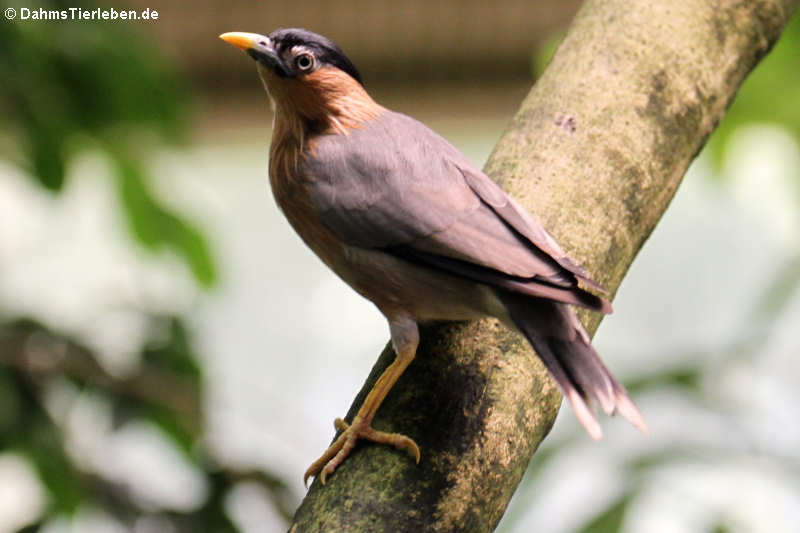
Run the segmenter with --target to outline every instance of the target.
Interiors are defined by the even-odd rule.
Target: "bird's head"
[[[221,39],[243,50],[256,61],[258,72],[276,108],[277,113],[293,114],[313,122],[317,121],[359,119],[359,115],[368,114],[369,109],[378,107],[365,92],[358,70],[337,44],[325,37],[307,30],[293,28],[276,30],[268,35],[239,32],[231,32],[220,35]]]

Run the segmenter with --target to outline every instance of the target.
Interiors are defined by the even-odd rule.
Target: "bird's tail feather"
[[[608,416],[618,412],[645,434],[648,430],[643,417],[628,396],[623,386],[616,381],[593,348],[586,332],[572,309],[565,304],[501,291],[496,292],[506,307],[514,324],[525,335],[571,405],[577,417],[593,439],[602,438],[602,430],[594,414],[595,401]]]

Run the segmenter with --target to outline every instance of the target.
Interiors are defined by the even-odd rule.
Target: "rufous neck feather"
[[[301,78],[280,78],[269,72],[262,72],[262,79],[273,102],[275,114],[275,120],[273,137],[291,136],[302,145],[305,138],[311,133],[330,133],[347,134],[350,129],[359,128],[365,122],[376,118],[385,109],[373,100],[359,83],[346,73],[334,67],[324,67]]]

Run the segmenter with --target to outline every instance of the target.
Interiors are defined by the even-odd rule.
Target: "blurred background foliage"
[[[131,233],[140,245],[153,250],[168,248],[180,254],[189,265],[198,281],[207,287],[213,283],[215,274],[212,258],[205,239],[192,224],[165,208],[153,194],[141,163],[150,147],[160,142],[175,143],[185,138],[190,98],[186,80],[162,56],[156,47],[140,37],[128,26],[90,21],[82,24],[14,24],[6,22],[0,26],[0,40],[6,49],[0,60],[0,75],[4,81],[1,91],[3,109],[2,126],[9,134],[11,160],[45,188],[57,193],[64,187],[70,162],[83,150],[99,150],[108,158]],[[52,1],[41,6],[48,10],[65,10],[72,6],[70,2]]]
[[[141,331],[130,363],[115,366],[96,344],[43,315],[19,313],[0,290],[0,459],[29,465],[44,488],[44,501],[22,520],[24,531],[271,531],[286,524],[301,496],[277,465],[232,460],[215,446],[207,414],[211,365],[189,317],[193,296],[188,306],[133,305]],[[111,183],[119,209],[110,210],[124,222],[130,246],[147,251],[151,258],[175,257],[197,288],[214,289],[222,277],[206,221],[187,215],[180,202],[164,195],[170,176],[154,172],[153,153],[184,150],[209,141],[200,130],[227,120],[227,114],[251,115],[253,105],[240,94],[262,97],[249,64],[224,48],[203,54],[222,30],[261,30],[247,26],[249,5],[234,5],[223,13],[200,2],[193,7],[200,21],[194,27],[175,3],[164,2],[161,21],[148,27],[132,24],[1,21],[0,26],[0,111],[2,159],[7,176],[23,176],[55,199],[67,193],[83,158],[90,156],[102,160],[100,174]],[[399,20],[374,7],[361,15],[379,20],[358,30],[355,5],[336,8],[347,15],[331,21],[322,2],[301,8],[265,3],[262,20],[278,25],[304,25],[342,38],[345,49],[355,49],[374,38],[387,45],[371,47],[359,62],[382,95],[405,102],[392,92],[410,71],[432,92],[443,79],[466,91],[478,83],[517,83],[519,88],[506,91],[501,123],[558,45],[559,37],[577,3],[543,2],[537,8],[521,2],[502,2],[485,13],[485,3],[469,2],[458,8],[443,2],[442,39],[430,34],[420,17],[426,13],[425,2],[409,2]],[[800,249],[795,243],[725,344],[709,350],[701,347],[672,364],[631,373],[626,385],[637,398],[668,389],[693,404],[724,414],[727,408],[713,392],[714,379],[736,360],[757,357],[779,319],[794,302],[800,280]],[[773,124],[800,144],[800,19],[796,16],[779,43],[748,80],[700,159],[711,162],[710,180],[724,188],[736,135],[755,124]],[[748,453],[756,439],[743,428],[738,442],[674,440],[658,448],[627,449],[618,459],[616,489],[595,500],[561,531],[601,533],[625,531],[626,515],[666,465]],[[190,502],[169,503],[146,493],[112,467],[93,458],[111,435],[126,428],[130,436],[143,427],[158,434],[190,467],[200,494]],[[543,519],[529,510],[548,484],[548,471],[587,445],[583,433],[573,426],[558,428],[539,451],[499,531],[529,531],[526,520]],[[236,516],[230,497],[250,494],[268,501],[275,524],[254,524]],[[745,531],[723,513],[697,531]],[[797,483],[800,478],[798,453],[773,457]],[[403,25],[430,36],[425,49],[409,44]],[[103,439],[90,431],[83,417],[110,421]],[[800,212],[800,165],[793,166],[794,209]],[[11,268],[17,257],[0,253],[0,275]],[[259,143],[267,141],[265,111],[258,120]],[[50,10],[72,7],[66,2],[55,0],[36,5]],[[760,458],[770,459],[771,450],[753,445]],[[0,519],[0,529],[15,530],[19,525]],[[66,268],[60,283],[77,283]],[[0,502],[0,515],[14,511]],[[386,32],[388,21],[400,27]],[[651,357],[669,361],[669,353]]]

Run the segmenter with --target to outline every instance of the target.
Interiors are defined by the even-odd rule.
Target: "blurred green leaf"
[[[0,41],[4,44],[0,58],[0,107],[0,124],[7,133],[19,140],[20,151],[9,159],[21,167],[46,189],[60,192],[68,176],[68,165],[77,154],[88,147],[107,151],[116,163],[120,192],[132,235],[148,249],[170,248],[182,257],[199,283],[207,287],[215,283],[216,273],[207,242],[196,228],[157,202],[146,185],[148,180],[140,164],[120,154],[142,151],[142,132],[156,133],[159,141],[176,142],[185,139],[189,93],[183,79],[151,43],[136,34],[135,26],[88,20],[79,24],[5,22],[0,25]],[[65,9],[73,6],[68,1],[52,0],[39,3],[45,9]]]
[[[183,455],[193,462],[198,463],[195,448],[197,441],[201,436],[197,434],[193,434],[186,430],[186,425],[181,420],[177,413],[159,406],[150,405],[148,406],[140,406],[139,412],[142,417],[152,422],[164,432],[175,444],[183,453]],[[199,390],[197,400],[199,401]]]
[[[732,533],[732,528],[728,525],[724,523],[721,523],[716,525],[710,529],[709,533]]]
[[[725,151],[736,129],[751,123],[766,123],[778,125],[787,129],[796,139],[800,140],[800,61],[800,15],[796,14],[787,25],[782,36],[773,49],[758,65],[743,84],[730,108],[709,141],[707,149],[717,169],[721,167]],[[717,172],[718,177],[723,177],[729,174]]]
[[[615,502],[605,510],[592,519],[584,526],[577,531],[577,533],[615,533],[621,530],[624,519],[628,506],[632,500],[633,492],[626,492]]]
[[[162,390],[154,397],[143,395],[116,395],[113,399],[113,411],[116,426],[133,419],[140,418],[150,421],[165,433],[191,462],[200,463],[203,458],[197,456],[196,443],[201,436],[202,420],[202,394],[201,369],[191,348],[187,328],[179,317],[154,317],[154,338],[146,344],[141,356],[142,362],[139,374],[139,392],[144,386],[152,396],[154,389],[169,386],[170,390]]]
[[[113,401],[114,418],[117,424],[136,418],[143,418],[155,424],[184,454],[186,458],[202,467],[202,457],[197,456],[196,444],[199,438],[202,425],[202,395],[201,369],[190,345],[188,332],[182,320],[178,316],[155,317],[154,332],[154,339],[147,343],[142,353],[142,368],[140,373],[143,380],[155,382],[155,372],[162,377],[168,376],[173,380],[180,380],[181,391],[162,391],[162,396],[180,394],[182,410],[174,404],[157,403],[142,397],[118,396]]]
[[[179,317],[172,316],[168,317],[162,317],[158,319],[166,324],[166,338],[149,344],[145,348],[142,355],[144,361],[153,363],[178,374],[195,378],[200,377],[200,369],[195,355],[191,347],[187,329],[183,321]]]
[[[544,71],[567,33],[563,29],[556,32],[551,33],[548,37],[535,48],[532,58],[532,62],[531,66],[534,79],[538,79]]]
[[[17,434],[23,411],[23,401],[13,371],[0,367],[0,450],[8,448],[11,444],[11,439],[13,435]]]
[[[50,496],[49,501],[53,512],[72,514],[88,496],[86,489],[81,482],[81,477],[76,471],[62,446],[62,438],[57,432],[57,428],[51,424],[44,413],[40,411],[36,413],[27,413],[30,426],[28,441],[24,443],[24,452],[30,459],[35,467],[40,479],[48,491]]]
[[[187,88],[173,66],[163,60],[157,48],[138,36],[133,26],[95,21],[86,21],[79,24],[59,23],[44,24],[18,21],[0,25],[0,38],[4,45],[4,53],[0,59],[0,68],[4,81],[0,93],[8,99],[8,114],[2,118],[14,125],[25,123],[33,116],[45,119],[35,121],[40,125],[51,120],[87,134],[103,134],[120,127],[143,126],[156,131],[167,141],[179,140],[186,131],[186,114],[189,97]],[[63,1],[40,2],[44,9],[65,9],[73,5]]]
[[[0,372],[3,378],[1,384],[5,390],[3,397],[15,403],[16,415],[8,417],[7,421],[12,425],[0,427],[0,448],[4,451],[17,451],[29,459],[42,483],[49,493],[49,506],[54,512],[72,514],[86,496],[86,489],[67,455],[63,447],[63,437],[43,408],[34,383],[19,369],[11,367]],[[9,396],[8,392],[13,392],[13,396]]]
[[[34,175],[44,187],[50,190],[57,191],[62,188],[65,178],[65,162],[61,152],[61,144],[51,131],[46,128],[38,128],[31,131],[30,148]]]
[[[53,424],[41,405],[31,382],[18,370],[5,371],[6,385],[15,390],[20,414],[24,413],[24,417],[15,417],[14,428],[3,428],[2,441],[4,451],[17,451],[29,459],[39,478],[49,493],[49,507],[54,512],[72,514],[86,496],[86,491],[63,447],[63,441],[58,428]]]
[[[632,472],[640,474],[651,470],[656,467],[672,461],[677,461],[685,456],[686,450],[676,446],[669,448],[664,451],[641,455],[630,458],[628,462],[629,467]]]
[[[200,232],[189,223],[166,209],[158,202],[148,187],[146,178],[137,161],[118,149],[113,149],[112,153],[118,187],[128,226],[135,238],[148,249],[155,250],[169,248],[182,256],[189,266],[198,282],[205,286],[211,286],[216,278],[216,270],[210,250]]]
[[[13,412],[0,419],[0,444],[4,451],[18,451],[30,460],[48,494],[48,505],[38,523],[27,527],[35,532],[58,516],[73,516],[79,509],[98,508],[132,528],[137,518],[147,514],[131,496],[126,487],[98,472],[84,470],[66,451],[64,433],[42,406],[42,384],[57,375],[107,400],[126,420],[143,419],[156,423],[190,459],[204,471],[212,493],[199,509],[164,513],[164,519],[175,531],[220,532],[235,532],[236,528],[225,513],[224,498],[230,489],[243,476],[263,485],[282,512],[290,512],[295,502],[286,485],[277,477],[261,472],[241,473],[220,468],[202,449],[202,440],[200,370],[192,350],[188,330],[178,317],[163,316],[154,318],[150,329],[151,341],[146,344],[139,373],[117,377],[105,373],[89,350],[32,320],[20,320],[10,323],[0,323],[0,397]],[[43,357],[55,366],[30,366],[26,354],[32,339],[53,339],[41,348],[67,346],[69,350],[62,359]]]
[[[208,477],[210,488],[210,494],[208,499],[205,504],[197,513],[200,529],[192,529],[192,531],[206,531],[210,533],[235,533],[239,531],[238,529],[230,519],[225,510],[225,498],[231,487],[231,481],[224,472],[219,472],[211,473]]]
[[[624,384],[629,393],[634,394],[644,390],[648,390],[664,386],[676,387],[694,391],[698,390],[700,384],[704,373],[704,368],[699,365],[687,365],[676,368],[669,368],[658,370],[652,373],[642,375],[626,380]],[[706,357],[698,355],[694,360],[704,361]],[[663,357],[658,360],[664,360]]]

